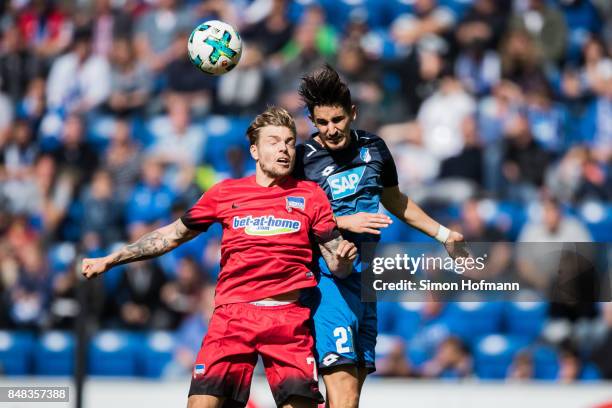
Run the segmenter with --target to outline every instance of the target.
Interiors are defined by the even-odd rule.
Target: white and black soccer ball
[[[188,52],[191,62],[203,72],[212,75],[221,75],[226,73],[233,69],[238,63],[240,59],[242,51],[242,41],[237,31],[230,25],[224,22],[217,20],[211,20],[198,25],[191,34],[188,40]]]

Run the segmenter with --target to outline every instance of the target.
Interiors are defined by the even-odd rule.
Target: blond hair
[[[250,145],[256,144],[258,139],[260,129],[267,126],[279,126],[288,128],[295,137],[296,133],[296,127],[294,119],[288,111],[283,108],[276,106],[269,106],[265,111],[257,116],[251,123],[246,132]]]

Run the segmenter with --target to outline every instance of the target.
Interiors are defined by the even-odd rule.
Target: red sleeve
[[[311,221],[311,229],[317,241],[321,243],[326,242],[339,236],[340,234],[333,216],[331,205],[324,191],[316,184],[312,197],[313,203],[313,213]]]
[[[210,226],[212,224],[217,221],[217,206],[218,184],[212,187],[202,195],[195,205],[185,212],[185,213],[181,218],[181,220],[186,227],[193,230],[202,231],[206,231]]]

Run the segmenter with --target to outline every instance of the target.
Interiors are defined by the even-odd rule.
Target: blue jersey
[[[327,150],[312,138],[303,144],[297,147],[297,159],[294,173],[296,177],[314,181],[321,186],[326,193],[331,203],[333,211],[336,216],[349,215],[361,212],[378,213],[383,188],[397,186],[398,182],[397,173],[393,159],[385,143],[380,137],[362,130],[351,130],[351,143],[347,148],[337,151]],[[380,239],[378,235],[343,232],[344,238],[356,244],[359,249],[360,244],[366,242],[376,242]],[[362,259],[359,255],[356,261],[356,271],[360,272]],[[326,268],[323,261],[320,266],[325,273]]]

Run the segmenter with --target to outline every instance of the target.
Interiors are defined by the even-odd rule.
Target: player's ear
[[[352,121],[354,121],[356,119],[357,115],[357,109],[356,105],[352,105],[351,108],[350,116]]]
[[[258,161],[258,150],[256,144],[252,144],[251,146],[250,144],[250,153],[252,158],[256,161]]]

